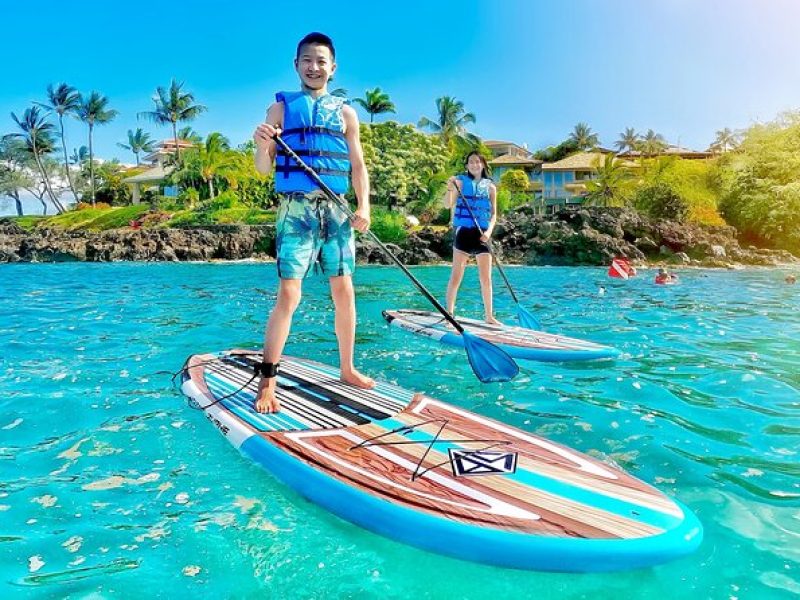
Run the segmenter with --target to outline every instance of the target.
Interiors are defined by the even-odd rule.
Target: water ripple
[[[385,327],[380,310],[393,307],[426,308],[425,302],[394,268],[374,267],[357,271],[359,327],[356,360],[370,373],[542,435],[625,468],[686,502],[704,522],[707,538],[697,555],[654,569],[613,575],[571,576],[502,571],[427,554],[362,531],[314,507],[236,453],[170,385],[169,376],[190,353],[258,345],[277,289],[273,264],[64,264],[56,265],[0,265],[0,581],[18,596],[46,587],[48,596],[87,595],[97,589],[135,589],[145,597],[196,594],[230,596],[312,597],[323,589],[338,597],[510,597],[532,588],[543,598],[676,596],[676,581],[682,597],[788,597],[798,590],[800,495],[800,292],[784,283],[785,270],[685,271],[678,287],[654,287],[649,273],[628,282],[609,281],[601,268],[508,268],[523,305],[533,309],[550,330],[614,345],[624,353],[620,360],[578,364],[523,363],[521,377],[507,384],[481,385],[472,375],[461,352]],[[332,308],[325,280],[308,279],[286,352],[336,363]],[[463,314],[480,315],[476,271],[469,269],[458,304]],[[421,267],[414,272],[441,297],[447,280],[447,268]],[[511,323],[515,309],[496,280],[498,316]]]

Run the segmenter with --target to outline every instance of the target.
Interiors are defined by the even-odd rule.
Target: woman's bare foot
[[[340,379],[344,382],[363,389],[372,389],[375,385],[375,381],[371,378],[364,375],[355,369],[348,372],[342,371]]]
[[[274,386],[269,386],[269,380],[263,377],[260,381],[257,396],[254,407],[257,413],[269,413],[278,412],[280,409],[280,404],[275,395]]]
[[[502,326],[503,324],[493,316],[489,316],[485,318],[485,321],[489,324]]]

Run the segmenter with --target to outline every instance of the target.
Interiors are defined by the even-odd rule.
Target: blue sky
[[[674,143],[704,149],[722,127],[743,128],[757,120],[770,120],[783,110],[800,108],[800,2],[789,0],[668,0],[656,2],[581,0],[545,3],[532,0],[359,2],[305,3],[255,1],[135,3],[83,1],[75,5],[46,1],[13,3],[3,0],[4,47],[0,73],[0,134],[14,130],[9,111],[21,112],[34,100],[43,100],[47,84],[65,81],[85,92],[100,90],[121,113],[112,124],[96,129],[97,155],[132,162],[133,157],[117,147],[129,128],[143,127],[160,140],[169,136],[168,130],[137,119],[137,113],[151,108],[153,90],[176,76],[209,110],[191,125],[200,132],[221,131],[236,144],[248,139],[277,90],[298,87],[292,63],[296,41],[311,29],[327,32],[336,41],[339,70],[336,83],[355,96],[380,85],[398,106],[397,121],[416,123],[421,115],[435,116],[434,100],[443,94],[457,96],[478,119],[473,131],[487,139],[507,139],[536,148],[561,142],[579,120],[589,123],[608,147],[625,127],[653,128]],[[83,126],[70,121],[67,133],[70,148],[86,143]],[[36,34],[32,39],[28,23],[34,23]]]

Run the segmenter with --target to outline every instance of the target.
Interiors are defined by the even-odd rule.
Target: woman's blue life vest
[[[345,127],[342,113],[342,109],[347,100],[341,97],[326,94],[315,99],[305,92],[278,92],[275,100],[284,104],[283,128],[281,136],[290,148],[337,194],[343,194],[348,190],[351,170],[348,144],[344,134]],[[310,192],[320,189],[294,160],[278,147],[276,155],[275,178],[275,188],[278,193]]]
[[[462,174],[457,177],[461,184],[461,196],[457,195],[455,208],[453,216],[453,226],[475,228],[475,223],[465,205],[464,198],[468,203],[477,220],[481,230],[485,231],[488,227],[491,217],[490,187],[492,183],[491,179],[485,178],[474,180],[468,175]]]

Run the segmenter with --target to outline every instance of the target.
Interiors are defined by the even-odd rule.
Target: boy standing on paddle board
[[[357,113],[342,98],[329,94],[327,86],[336,69],[334,44],[328,36],[315,32],[307,35],[299,42],[294,63],[302,88],[295,92],[279,92],[267,113],[266,122],[258,126],[254,134],[257,149],[255,159],[257,171],[269,174],[275,162],[275,187],[281,198],[276,225],[277,266],[280,282],[277,301],[269,318],[265,334],[263,362],[257,367],[262,377],[255,406],[257,412],[275,412],[281,408],[275,394],[278,363],[288,336],[293,314],[301,299],[301,283],[316,263],[328,277],[335,306],[335,329],[339,345],[341,379],[360,388],[372,388],[375,381],[356,370],[353,363],[356,316],[352,276],[355,266],[354,228],[364,233],[370,226],[369,179],[363,157]],[[337,194],[344,194],[352,181],[358,205],[352,222],[334,205],[290,157],[276,147],[274,135],[279,135],[323,180]]]

